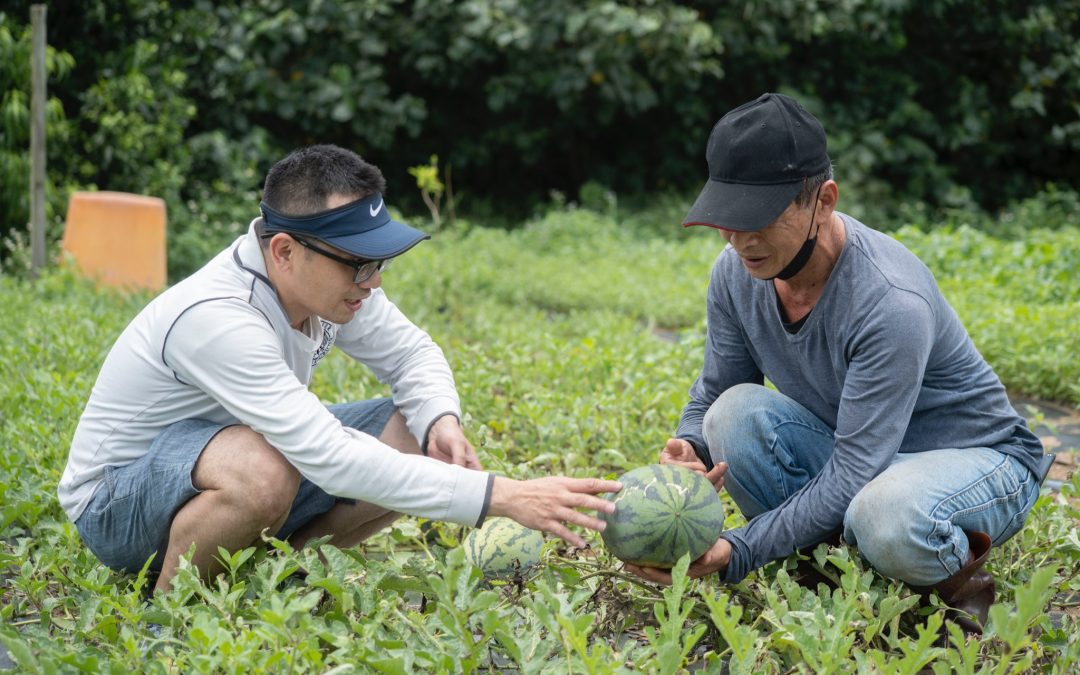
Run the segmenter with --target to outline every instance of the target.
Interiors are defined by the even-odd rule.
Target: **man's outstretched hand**
[[[623,486],[619,482],[592,478],[584,479],[555,476],[522,481],[496,476],[494,480],[489,508],[489,515],[509,517],[527,527],[555,534],[577,548],[585,545],[584,539],[570,530],[566,524],[571,523],[601,532],[607,524],[598,518],[590,516],[577,510],[583,508],[610,514],[616,509],[614,504],[596,495],[603,493],[616,492]]]
[[[701,556],[690,564],[687,573],[688,578],[699,578],[715,572],[723,573],[727,568],[732,552],[730,543],[725,539],[719,538],[716,543]],[[670,585],[672,581],[670,570],[639,566],[628,563],[623,568],[646,580],[665,585]]]
[[[677,465],[694,471],[705,476],[714,486],[718,493],[722,488],[724,483],[724,476],[728,465],[724,462],[716,464],[712,470],[706,470],[705,466],[697,456],[691,444],[684,439],[670,438],[661,453],[659,463]]]

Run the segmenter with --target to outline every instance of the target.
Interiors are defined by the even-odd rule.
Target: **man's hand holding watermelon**
[[[687,574],[688,578],[700,578],[716,572],[723,574],[729,563],[732,550],[731,545],[725,538],[718,538],[716,543],[688,567]],[[642,567],[628,563],[623,568],[647,580],[666,585],[671,585],[672,581],[671,571],[667,569],[661,569],[650,567]]]
[[[707,470],[705,466],[697,456],[691,444],[687,440],[676,438],[669,438],[660,455],[660,464],[672,464],[687,468],[708,478],[718,492],[723,488],[724,476],[727,470],[727,464],[723,462],[715,465],[712,470]]]

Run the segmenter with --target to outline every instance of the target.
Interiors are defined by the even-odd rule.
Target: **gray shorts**
[[[80,535],[92,552],[107,566],[117,571],[138,572],[152,554],[158,553],[150,565],[150,570],[159,571],[166,550],[172,519],[182,505],[201,492],[192,485],[192,472],[202,451],[217,433],[228,426],[198,419],[178,422],[165,429],[154,441],[149,451],[137,461],[120,467],[107,467],[104,480],[75,524]],[[328,511],[337,503],[354,501],[334,497],[303,477],[287,519],[275,536],[283,540],[315,517]],[[376,437],[380,435],[396,409],[391,399],[376,399],[367,401],[329,406],[329,410],[345,425]]]

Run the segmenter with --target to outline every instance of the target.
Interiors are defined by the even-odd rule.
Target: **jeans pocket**
[[[1022,528],[1027,518],[1028,512],[1026,510],[1016,514],[1005,529],[999,534],[993,538],[992,542],[994,546],[998,546],[1012,537]]]
[[[156,546],[147,535],[144,512],[134,497],[133,481],[124,479],[124,472],[114,467],[106,467],[105,479],[86,510],[76,523],[77,529],[90,550],[107,566],[116,570],[137,571]]]
[[[106,512],[111,507],[113,496],[112,483],[109,477],[114,468],[108,465],[101,483],[93,495],[84,512],[93,516],[98,516]]]
[[[132,471],[130,465],[123,467],[106,467],[106,483],[108,484],[110,492],[110,503],[114,503],[125,501],[133,495],[136,489],[131,478]]]
[[[1028,475],[1027,479],[1022,482],[1017,495],[1016,503],[1017,511],[1000,533],[993,536],[993,545],[997,546],[1014,536],[1024,525],[1032,507],[1039,496],[1039,487],[1032,476]]]

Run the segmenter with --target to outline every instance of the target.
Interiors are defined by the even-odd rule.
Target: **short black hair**
[[[306,216],[324,211],[331,195],[342,195],[362,199],[374,193],[385,193],[386,181],[380,170],[353,152],[335,145],[322,144],[297,149],[275,164],[268,173],[264,184],[263,201],[271,208],[287,216]]]

